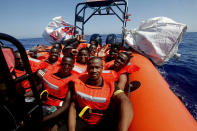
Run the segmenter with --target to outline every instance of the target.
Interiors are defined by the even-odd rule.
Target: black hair
[[[90,43],[92,42],[90,41],[95,41],[97,47],[98,45],[102,46],[102,39],[100,34],[94,34],[92,35],[91,35],[89,44]]]
[[[67,58],[69,58],[73,60],[73,63],[75,63],[75,59],[74,56],[65,55],[67,56],[63,56],[62,61]]]
[[[81,52],[83,50],[87,51],[89,55],[89,51],[88,48],[79,48],[81,49],[77,52]]]
[[[129,53],[124,51],[124,52],[119,53],[121,54],[121,53],[127,56],[127,58],[128,58],[126,63],[128,64],[130,60],[133,56],[132,57],[130,53],[129,55]]]
[[[63,42],[63,45],[66,46],[73,46],[73,48],[77,48],[80,43],[76,38],[72,38],[74,39],[69,39]]]
[[[62,44],[60,43],[56,43],[52,46],[55,48],[61,49],[62,51]]]
[[[72,53],[73,46],[71,45],[67,45],[69,46],[65,46],[62,50],[63,55],[65,56],[69,56],[74,57],[74,55]]]
[[[95,46],[97,49],[97,46],[93,44],[89,46],[88,50],[90,50],[91,47]]]
[[[108,36],[107,34],[106,41],[105,43],[108,44],[115,45],[113,44],[117,43],[117,36],[114,34],[109,34]]]
[[[103,63],[101,58],[97,57],[92,57],[88,60],[87,65],[90,65],[91,63],[91,61],[95,60],[99,60]]]

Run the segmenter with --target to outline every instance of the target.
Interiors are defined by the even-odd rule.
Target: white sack
[[[43,35],[44,39],[50,43],[52,44],[62,42],[73,37],[74,31],[74,26],[70,25],[69,23],[65,22],[63,17],[61,16],[57,16],[59,17],[54,17],[51,22],[49,22],[42,35]]]
[[[184,35],[188,27],[184,24],[178,23],[166,17],[156,17],[154,18],[149,19],[146,21],[141,23],[139,29],[135,30],[128,30],[124,29],[123,31],[125,34],[125,41],[128,45],[140,53],[151,59],[156,65],[162,65],[166,62],[173,56],[179,56],[181,55],[177,54],[179,44],[183,38]]]

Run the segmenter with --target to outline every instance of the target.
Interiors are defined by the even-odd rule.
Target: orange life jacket
[[[77,62],[75,62],[73,70],[75,73],[79,74],[87,72],[86,70],[87,66],[86,64],[84,65],[85,64],[81,64]]]
[[[90,44],[88,43],[80,43],[77,48],[77,50],[80,50],[82,48],[89,48],[90,46]],[[101,48],[101,47],[98,43],[98,46],[96,50],[97,53]]]
[[[77,78],[77,76],[73,74],[72,75],[65,78],[59,78],[58,76],[54,75],[54,71],[52,70],[46,70],[48,71],[43,74],[44,86],[47,91],[48,91],[49,95],[48,99],[44,102],[45,104],[53,106],[62,106],[63,102],[64,97],[65,98],[68,91],[68,82]]]
[[[110,103],[110,100],[113,94],[115,89],[114,85],[115,79],[115,77],[113,77],[113,73],[116,73],[112,71],[102,72],[103,82],[104,82],[102,87],[93,86],[85,84],[86,81],[88,77],[88,74],[82,74],[79,78],[74,81],[75,83],[75,89],[76,99],[78,104],[78,108],[79,106],[80,110],[83,109],[88,106],[91,110],[93,112],[86,113],[85,112],[81,118],[89,124],[93,125],[99,123],[103,115],[103,113],[94,112],[97,111],[106,111]]]
[[[24,88],[26,93],[30,91],[31,91],[30,84],[28,80],[26,80],[22,81],[22,82],[17,84],[16,87],[21,86]],[[16,76],[19,77],[25,74],[27,72],[23,71],[22,71],[15,69]]]
[[[45,62],[41,61],[41,60],[30,57],[28,57],[31,68],[33,73],[40,69],[44,69],[47,68],[48,64]]]
[[[49,52],[41,52],[38,54],[42,55],[38,57],[39,60],[44,61],[47,59],[48,59],[49,56]]]
[[[79,51],[81,48],[85,48],[89,47],[90,44],[86,43],[80,43],[77,48]]]
[[[51,64],[47,63],[49,62],[44,61],[43,63],[47,64],[47,65],[46,69],[49,70],[54,70],[54,72],[57,72],[59,68],[58,66],[61,64],[61,58],[59,56],[58,59],[55,63]]]
[[[132,73],[138,71],[140,68],[136,65],[134,65],[129,62],[129,63],[118,72],[117,71],[117,75],[118,79],[120,75],[124,73]],[[106,69],[106,70],[110,68],[112,65],[113,67],[114,61],[114,60],[111,61],[106,63],[104,69]]]
[[[107,70],[112,66],[114,65],[114,60],[112,60],[110,61],[105,63],[104,68],[106,70]]]
[[[130,63],[127,64],[129,65],[127,65],[118,72],[117,71],[118,78],[121,74],[126,73],[132,73],[138,71],[140,68],[136,65],[134,65]]]

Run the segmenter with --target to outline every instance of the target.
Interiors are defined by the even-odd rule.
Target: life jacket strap
[[[50,97],[54,99],[58,99],[59,100],[64,101],[64,98],[59,98],[50,94],[47,96]]]
[[[89,106],[85,106],[81,111],[79,114],[80,119],[89,108],[90,110],[90,107]]]
[[[88,113],[89,114],[93,113],[104,114],[105,111],[104,110],[100,110],[92,109],[88,106],[86,106],[82,109],[81,110],[79,114],[78,114],[80,118],[85,114]]]
[[[47,93],[47,97],[48,97],[48,93],[49,94],[47,90],[43,90],[40,94],[40,99],[42,99],[42,95],[45,93]]]
[[[114,96],[119,94],[125,91],[118,89],[120,90],[116,90],[114,93]]]

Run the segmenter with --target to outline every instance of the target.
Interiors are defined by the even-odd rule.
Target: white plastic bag
[[[178,23],[166,17],[156,17],[154,18],[149,19],[146,21],[141,23],[139,29],[135,30],[128,30],[124,29],[123,31],[125,34],[125,41],[128,45],[140,53],[151,59],[156,65],[162,65],[168,61],[172,56],[179,56],[181,55],[177,54],[179,44],[181,41],[188,27],[184,24]]]
[[[43,35],[44,39],[50,43],[52,44],[62,42],[73,37],[74,33],[74,26],[71,25],[64,21],[64,18],[61,16],[57,16],[59,17],[54,17],[51,22],[49,22],[42,35]]]

